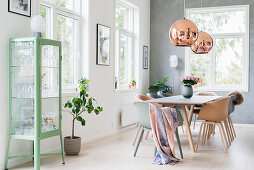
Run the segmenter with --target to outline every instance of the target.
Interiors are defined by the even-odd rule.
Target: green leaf
[[[94,109],[94,111],[96,114],[97,116],[99,114],[99,110],[98,109]]]
[[[65,109],[66,107],[71,108],[72,108],[72,104],[71,101],[67,101],[65,105]]]
[[[76,107],[73,107],[72,110],[73,113],[76,113]]]
[[[77,120],[81,122],[83,118],[80,116],[79,117],[78,115]]]
[[[78,116],[77,119],[80,123],[81,121],[82,126],[85,126],[86,123],[84,119],[80,116]]]
[[[97,108],[101,113],[103,111],[103,107],[97,107]]]
[[[163,83],[165,83],[168,79],[168,77],[165,77],[162,82]]]
[[[88,104],[91,105],[92,105],[92,100],[94,99],[90,98],[89,97]]]

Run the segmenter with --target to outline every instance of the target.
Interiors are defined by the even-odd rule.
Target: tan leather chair
[[[195,129],[195,125],[197,116],[199,113],[202,107],[202,105],[195,105],[194,108],[192,108],[189,106],[186,108],[189,112],[190,113],[188,117],[188,120],[191,125],[191,121],[194,114],[195,115],[193,129]],[[217,94],[213,92],[198,92],[193,95],[195,96],[217,96]]]
[[[200,111],[197,118],[199,120],[205,120],[205,121],[201,123],[201,125],[197,143],[196,146],[196,151],[197,151],[201,133],[203,134],[202,139],[202,144],[205,144],[205,141],[210,138],[211,134],[214,134],[214,132],[216,125],[220,128],[219,129],[224,150],[226,152],[230,144],[230,139],[228,142],[226,135],[229,140],[228,130],[229,131],[227,122],[226,120],[228,116],[228,108],[230,100],[230,97],[228,97],[223,99],[205,104]],[[222,123],[224,121],[225,128],[227,132],[227,135],[225,132],[224,127]]]

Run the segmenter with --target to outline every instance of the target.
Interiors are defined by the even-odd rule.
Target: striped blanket
[[[150,104],[150,117],[153,136],[154,141],[157,149],[153,162],[153,164],[165,165],[166,164],[174,165],[175,163],[179,161],[179,159],[175,157],[174,144],[174,134],[175,130],[177,127],[177,115],[176,110],[175,108],[163,107],[165,108],[160,108],[154,105]]]

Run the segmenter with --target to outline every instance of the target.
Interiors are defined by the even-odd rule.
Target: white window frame
[[[73,73],[74,71],[74,85],[72,86],[63,86],[63,93],[73,93],[77,92],[77,82],[81,72],[80,69],[80,53],[81,39],[79,35],[81,35],[81,19],[82,10],[81,12],[82,1],[80,0],[74,0],[76,1],[76,5],[75,6],[76,10],[72,10],[55,4],[49,2],[45,0],[40,0],[40,3],[38,3],[38,13],[40,13],[40,5],[51,8],[50,9],[50,22],[51,20],[49,33],[51,39],[57,39],[57,16],[60,15],[70,18],[74,19],[77,21],[76,28],[76,33],[75,37],[77,37],[76,42],[75,40],[76,46],[74,50]]]
[[[131,72],[132,73],[128,74],[129,83],[132,77],[133,78],[135,77],[134,62],[135,58],[134,60],[135,53],[134,55],[135,43],[134,24],[134,8],[128,4],[125,3],[118,0],[114,2],[129,9],[130,11],[130,30],[125,29],[117,26],[115,24],[115,72],[114,76],[120,77],[119,69],[120,61],[119,59],[120,55],[120,35],[124,35],[130,37],[131,39],[131,57],[129,63],[129,65]],[[118,82],[118,87],[117,89],[113,88],[118,91],[125,90],[129,90],[133,91],[133,89],[129,89],[128,86],[130,84],[119,84]],[[137,82],[137,77],[136,80]]]
[[[210,52],[212,56],[211,73],[211,86],[209,87],[200,87],[194,90],[199,91],[231,91],[236,90],[244,92],[248,92],[249,90],[249,5],[237,5],[235,6],[224,6],[216,7],[194,8],[190,8],[185,10],[186,16],[189,20],[190,13],[197,13],[208,12],[212,11],[213,12],[230,11],[241,10],[246,11],[246,26],[245,30],[247,30],[243,33],[222,33],[210,34],[213,38],[213,42],[215,43],[217,38],[245,38],[244,48],[243,59],[243,76],[242,85],[240,86],[235,86],[231,85],[225,86],[226,85],[221,86],[215,85],[216,60],[215,52],[216,50],[214,45],[212,50]],[[190,48],[185,48],[185,74],[190,76],[191,72],[191,59],[190,55],[192,52]]]

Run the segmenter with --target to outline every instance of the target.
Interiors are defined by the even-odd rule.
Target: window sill
[[[117,93],[133,93],[138,91],[138,89],[114,89],[114,92]]]
[[[62,97],[73,97],[78,95],[80,93],[76,90],[62,90]]]

